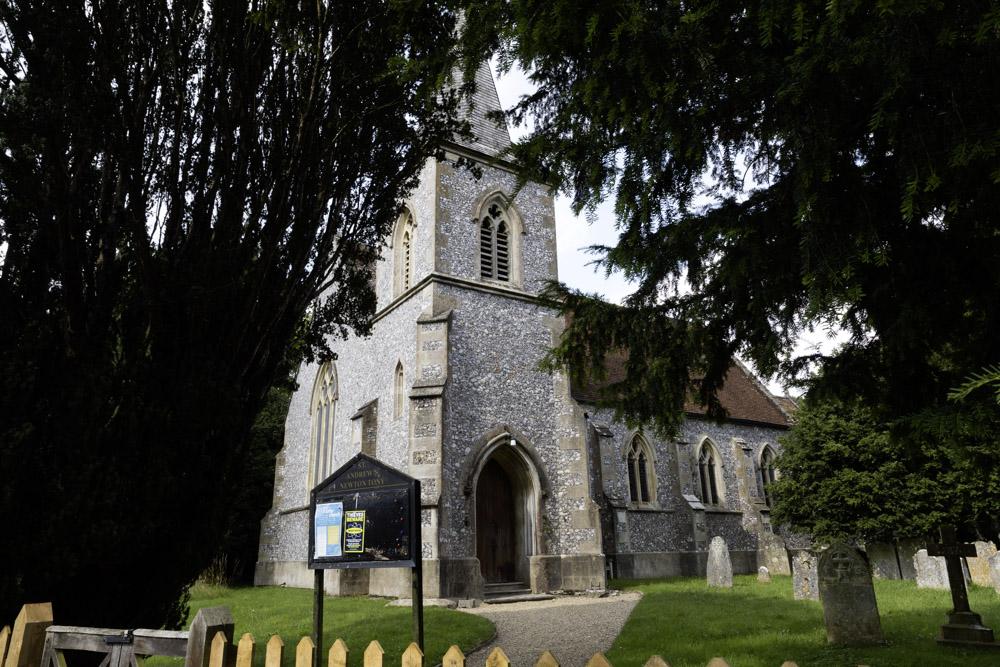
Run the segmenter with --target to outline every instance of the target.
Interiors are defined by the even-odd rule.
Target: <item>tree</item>
[[[969,425],[986,423],[995,431],[1000,425],[1000,411],[993,410],[976,421],[965,420],[957,410],[933,427],[891,431],[890,426],[860,400],[806,399],[796,414],[796,423],[780,443],[783,450],[777,462],[782,476],[770,487],[776,501],[772,520],[808,532],[819,542],[851,538],[879,541],[899,536],[936,538],[938,525],[983,527],[979,535],[969,534],[970,538],[995,540],[998,524],[996,508],[1000,503],[1000,454],[995,447],[982,447],[983,436]]]
[[[0,0],[0,462],[0,512],[4,517],[4,548],[0,550],[0,613],[10,618],[24,601],[52,600],[59,622],[124,627],[178,625],[185,615],[180,594],[216,554],[248,457],[249,433],[293,339],[308,353],[322,354],[326,336],[367,331],[374,302],[370,271],[380,246],[426,159],[459,128],[456,91],[441,89],[452,70],[455,16],[448,2],[205,2],[201,0],[61,3]]]
[[[666,432],[676,427],[684,400],[693,392],[718,417],[723,412],[714,397],[735,353],[749,359],[764,376],[780,371],[790,378],[814,361],[823,367],[812,388],[841,396],[860,396],[888,420],[939,404],[965,374],[1000,361],[1000,262],[998,150],[1000,90],[992,83],[1000,63],[1000,17],[989,2],[932,0],[724,2],[701,0],[579,2],[518,0],[483,4],[481,26],[510,25],[498,38],[483,29],[479,38],[502,47],[501,61],[523,67],[538,88],[510,113],[515,122],[533,116],[534,131],[512,151],[530,177],[570,193],[578,211],[613,195],[620,233],[617,246],[597,248],[599,265],[637,281],[638,289],[620,308],[558,285],[549,292],[553,303],[575,318],[551,357],[552,366],[568,366],[577,381],[599,379],[605,354],[620,348],[631,351],[625,381],[608,386],[606,397],[630,422],[653,422]],[[833,323],[846,327],[852,338],[835,356],[786,359],[800,330]]]

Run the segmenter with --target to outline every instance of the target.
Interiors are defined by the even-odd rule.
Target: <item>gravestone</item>
[[[899,566],[902,579],[907,580],[916,580],[916,572],[914,566],[914,557],[918,551],[925,547],[925,540],[916,538],[897,539],[897,549]]]
[[[819,600],[819,591],[816,577],[818,561],[816,555],[807,550],[800,550],[793,556],[792,561],[793,593],[796,600]]]
[[[758,575],[757,579],[758,583],[771,583],[772,581],[770,573],[766,566],[761,566],[758,571]]]
[[[947,613],[949,622],[942,625],[942,635],[936,639],[937,644],[955,646],[973,646],[996,649],[1000,648],[1000,643],[995,642],[993,630],[983,625],[979,614],[970,610],[962,559],[976,555],[976,549],[974,545],[956,542],[954,527],[940,527],[941,543],[928,545],[928,553],[932,556],[943,557],[946,563],[953,604],[953,609]]]
[[[993,584],[990,572],[989,558],[997,553],[996,547],[992,542],[980,541],[976,541],[974,544],[976,551],[976,556],[967,559],[969,577],[973,583],[982,586],[992,586]]]
[[[1000,595],[1000,553],[992,555],[988,560],[990,569],[992,584],[996,593]]]
[[[725,540],[720,536],[716,536],[711,540],[707,565],[707,582],[709,586],[718,587],[733,587],[733,571],[729,552]]]
[[[928,555],[927,549],[921,549],[913,556],[913,562],[916,573],[917,588],[928,588],[940,590],[949,590],[948,577],[945,559]]]
[[[818,557],[818,584],[827,632],[828,643],[867,644],[882,643],[883,637],[871,576],[864,560],[856,550],[843,542],[836,542]]]
[[[890,542],[873,542],[865,544],[865,549],[871,566],[872,574],[875,578],[897,580],[901,578],[900,566],[897,557],[896,545]]]
[[[767,567],[770,573],[786,575],[791,575],[788,553],[783,538],[771,532],[764,532],[760,537],[758,543],[758,563]]]

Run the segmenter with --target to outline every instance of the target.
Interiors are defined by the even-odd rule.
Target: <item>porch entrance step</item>
[[[485,594],[486,598],[500,595],[531,594],[530,587],[523,582],[517,581],[509,582],[485,583]]]
[[[518,602],[539,601],[556,599],[556,595],[546,594],[529,594],[519,594],[500,597],[487,598],[482,602],[489,605],[501,604]]]
[[[485,597],[484,602],[488,604],[523,601],[553,599],[554,596],[541,594],[532,594],[530,587],[523,582],[502,582],[500,583],[487,583],[485,586]]]

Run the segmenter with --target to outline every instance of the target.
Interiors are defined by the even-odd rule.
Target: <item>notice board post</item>
[[[399,567],[412,567],[413,640],[423,651],[422,550],[420,531],[420,490],[418,481],[365,454],[358,454],[312,490],[310,501],[310,527],[308,567],[315,570],[314,611],[314,640],[318,660],[322,660],[323,570],[328,569]]]

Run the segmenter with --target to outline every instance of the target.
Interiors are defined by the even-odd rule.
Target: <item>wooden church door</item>
[[[490,460],[483,468],[477,485],[476,500],[477,555],[480,561],[482,574],[487,583],[507,582],[515,580],[515,567],[516,549],[514,491],[512,484],[506,472],[500,464],[494,460]]]

